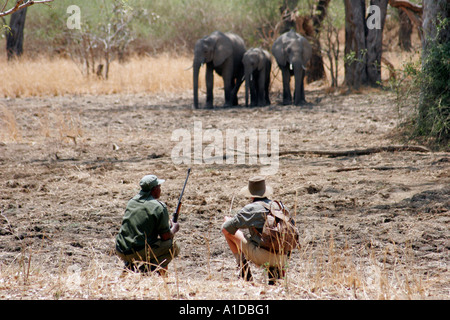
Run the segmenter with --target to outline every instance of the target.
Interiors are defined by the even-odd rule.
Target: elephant
[[[292,104],[292,99],[290,87],[290,77],[294,76],[295,80],[294,105],[298,106],[306,103],[304,89],[304,80],[306,67],[312,55],[312,48],[308,40],[291,29],[290,31],[283,34],[276,39],[272,47],[272,53],[282,73],[283,85],[283,104],[286,105]]]
[[[207,91],[206,98],[206,108],[213,108],[213,95],[214,71],[223,78],[225,93],[225,100],[224,107],[229,107],[238,105],[238,101],[237,94],[243,81],[244,72],[242,62],[243,55],[246,51],[244,40],[236,34],[230,33],[223,33],[219,31],[215,31],[208,35],[198,40],[195,45],[194,51],[193,74],[194,108],[199,108],[198,97],[198,80],[200,67],[205,63],[206,65],[206,87]]]
[[[245,105],[248,106],[249,92],[250,90],[251,106],[263,106],[270,105],[269,90],[271,66],[272,64],[269,52],[261,48],[251,48],[244,54],[242,62],[244,66],[245,82]]]

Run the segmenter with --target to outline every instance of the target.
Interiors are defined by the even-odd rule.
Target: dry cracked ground
[[[395,133],[401,119],[391,94],[373,90],[362,94],[336,95],[315,91],[306,92],[311,105],[302,108],[275,104],[269,107],[192,110],[190,92],[176,96],[124,95],[2,99],[3,114],[0,132],[0,272],[0,295],[2,299],[40,298],[85,299],[109,298],[192,299],[212,298],[217,299],[448,299],[450,287],[449,261],[450,181],[450,153],[413,150],[375,152],[364,155],[349,154],[340,156],[320,155],[308,151],[341,151],[399,145]],[[173,139],[174,132],[183,128],[193,138],[200,125],[201,135],[216,131],[224,138],[230,129],[255,130],[269,129],[279,134],[279,158],[277,170],[266,178],[275,191],[275,198],[283,201],[295,216],[301,235],[301,248],[292,254],[286,279],[273,288],[265,284],[264,272],[253,267],[256,281],[249,284],[238,279],[233,259],[220,232],[223,216],[232,214],[246,203],[238,193],[249,177],[260,174],[268,165],[244,163],[220,157],[213,163],[193,163],[175,163],[172,153],[179,142]],[[162,199],[173,211],[189,166],[192,170],[183,201],[180,232],[176,235],[183,251],[172,265],[168,281],[156,276],[145,277],[122,273],[122,264],[114,253],[114,237],[119,229],[126,202],[138,192],[139,179],[146,174],[154,174],[164,179]],[[78,274],[78,285],[69,286],[73,274]],[[212,143],[203,136],[202,149]],[[163,283],[164,291],[153,289]],[[54,279],[64,279],[64,285]]]

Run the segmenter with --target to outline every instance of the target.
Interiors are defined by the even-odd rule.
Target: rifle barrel
[[[189,168],[187,172],[187,175],[181,192],[180,195],[177,206],[176,211],[173,216],[173,222],[177,222],[179,213],[181,207],[181,203],[182,197],[184,193],[185,188],[190,174],[191,168]]]

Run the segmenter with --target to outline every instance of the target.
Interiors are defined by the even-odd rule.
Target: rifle
[[[178,201],[177,208],[174,214],[173,213],[173,217],[172,221],[174,222],[177,222],[179,214],[181,207],[182,202],[181,201],[189,176],[191,169],[190,167],[187,172],[187,175]]]

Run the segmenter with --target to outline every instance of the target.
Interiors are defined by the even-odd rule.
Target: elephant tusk
[[[305,66],[303,64],[302,67],[304,70],[307,70]]]
[[[289,67],[290,67],[290,70],[293,70],[293,65],[291,63]]]
[[[251,73],[250,77],[250,81],[253,81],[253,75]]]
[[[193,65],[191,65],[191,66],[183,70],[185,71],[189,70],[193,68]]]

